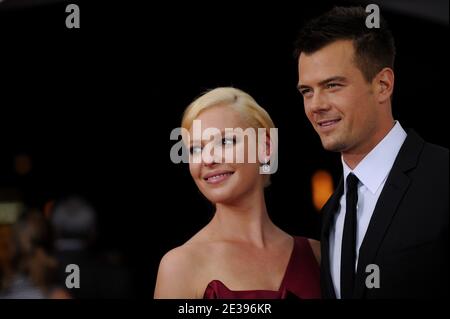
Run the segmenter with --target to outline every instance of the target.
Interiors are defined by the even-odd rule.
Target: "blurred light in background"
[[[44,216],[48,219],[49,219],[53,210],[55,202],[55,200],[48,200],[44,205],[43,210]]]
[[[316,210],[320,211],[326,202],[332,194],[334,190],[332,177],[330,173],[324,170],[317,170],[313,175],[311,180],[312,184],[312,196],[313,204]]]
[[[6,202],[0,201],[0,225],[3,225],[14,224],[24,207],[23,203],[19,202]]]
[[[15,171],[20,175],[26,175],[31,171],[32,167],[32,161],[30,156],[26,154],[20,154],[16,156],[14,161],[15,165]]]
[[[9,260],[11,255],[10,247],[10,243],[12,232],[11,225],[15,223],[19,215],[24,208],[23,203],[16,201],[6,201],[0,200],[0,271],[5,271]],[[3,193],[0,189],[0,196],[1,198]]]

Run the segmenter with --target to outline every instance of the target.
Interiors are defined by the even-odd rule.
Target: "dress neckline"
[[[293,259],[295,255],[295,252],[297,247],[297,243],[296,239],[292,236],[290,236],[292,241],[293,241],[293,245],[289,259],[285,270],[280,284],[278,290],[263,289],[259,289],[253,290],[255,289],[247,290],[232,290],[227,287],[222,281],[217,279],[213,280],[212,280],[208,283],[207,287],[211,285],[212,283],[216,283],[218,284],[227,290],[231,292],[238,293],[243,292],[241,293],[250,292],[269,292],[278,293],[282,292],[288,274],[290,270]]]

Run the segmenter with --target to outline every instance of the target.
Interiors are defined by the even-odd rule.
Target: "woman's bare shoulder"
[[[207,255],[207,243],[202,241],[194,240],[193,238],[186,243],[167,252],[162,258],[159,266],[155,291],[155,298],[200,298],[198,288],[202,280],[202,272],[198,270],[204,269],[203,265]]]

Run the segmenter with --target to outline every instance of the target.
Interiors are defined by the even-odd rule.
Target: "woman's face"
[[[190,172],[196,184],[204,196],[214,203],[230,204],[255,191],[263,189],[264,185],[263,175],[259,173],[258,149],[256,139],[244,137],[248,125],[239,113],[228,105],[222,105],[209,108],[200,113],[196,119],[201,121],[201,130],[194,133],[194,124],[190,130],[190,136],[187,147],[190,151]],[[234,135],[225,134],[226,129],[235,131]],[[206,133],[212,133],[217,132],[210,137]],[[202,139],[200,139],[200,131]]]

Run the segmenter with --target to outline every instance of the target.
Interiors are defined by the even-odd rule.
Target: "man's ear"
[[[383,103],[389,100],[393,94],[394,84],[394,71],[390,68],[386,67],[381,70],[376,76],[374,80],[375,90],[376,95],[377,93],[378,102]]]

